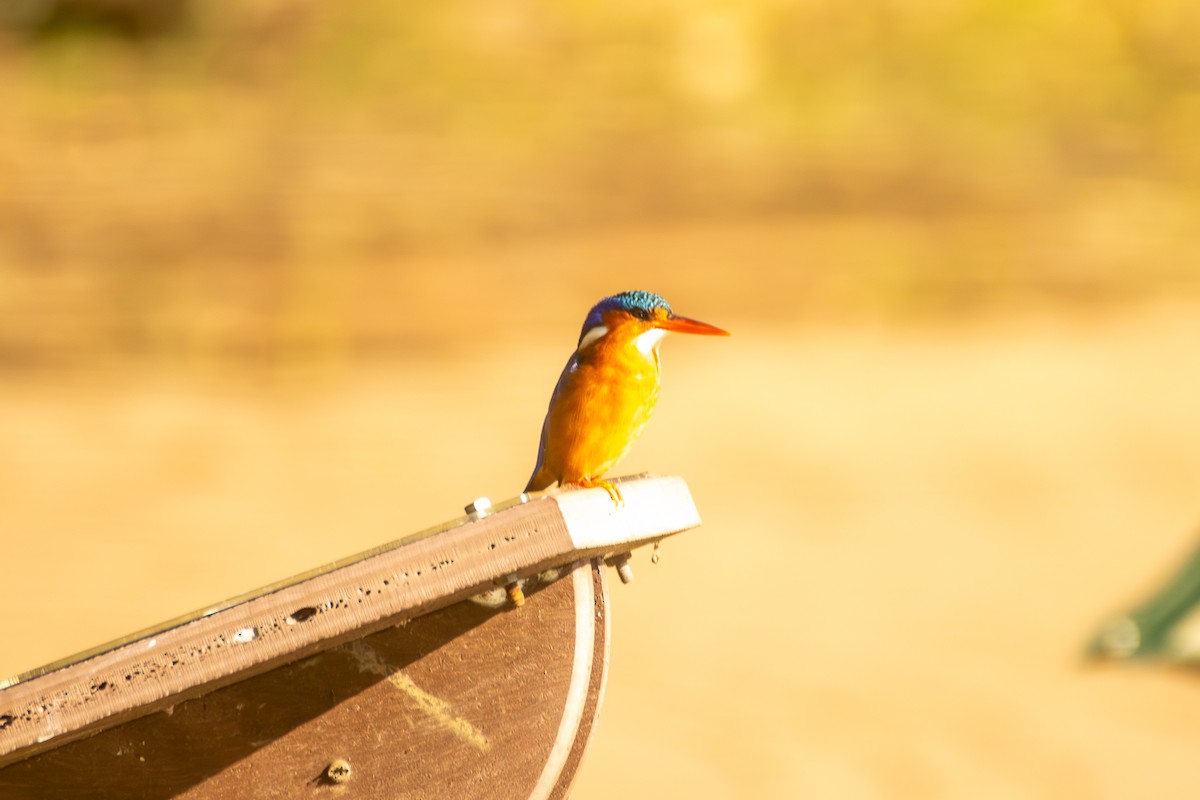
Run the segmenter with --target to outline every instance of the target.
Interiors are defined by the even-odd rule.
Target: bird
[[[617,486],[602,477],[626,455],[652,416],[658,397],[661,376],[659,348],[667,332],[722,336],[731,334],[710,324],[675,314],[667,301],[657,293],[630,290],[603,298],[591,308],[583,324],[576,348],[570,357],[552,393],[541,433],[536,465],[524,491],[540,491],[557,484],[564,487],[603,488],[618,507],[624,503]]]

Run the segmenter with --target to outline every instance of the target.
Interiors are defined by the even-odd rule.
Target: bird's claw
[[[617,508],[624,507],[624,500],[619,490],[615,484],[609,481],[600,479],[586,479],[578,484],[585,488],[601,488],[605,490],[614,503]]]

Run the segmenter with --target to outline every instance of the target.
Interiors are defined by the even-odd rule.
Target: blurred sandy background
[[[1200,14],[1193,2],[773,2],[619,3],[451,2],[418,9],[375,0],[339,3],[197,0],[145,8],[130,0],[3,5],[0,64],[0,673],[9,674],[454,516],[475,496],[517,493],[531,469],[545,402],[590,304],[603,295],[636,287],[661,292],[682,312],[733,330],[731,340],[673,338],[664,345],[665,386],[656,419],[620,472],[682,473],[691,485],[706,525],[666,545],[657,567],[637,557],[638,582],[614,588],[613,661],[605,709],[575,797],[953,798],[1196,797],[1200,677],[1162,668],[1084,668],[1078,653],[1096,622],[1147,592],[1192,545],[1200,513]]]

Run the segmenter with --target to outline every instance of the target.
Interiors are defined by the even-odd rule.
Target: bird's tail
[[[524,492],[537,491],[547,489],[557,481],[557,478],[550,474],[548,470],[540,465],[535,470],[528,482]]]

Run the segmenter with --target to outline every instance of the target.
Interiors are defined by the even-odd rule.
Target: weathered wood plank
[[[9,800],[82,800],[101,796],[113,800],[228,800],[247,797],[434,798],[544,798],[565,796],[589,736],[602,691],[607,654],[607,604],[602,565],[584,561],[556,582],[528,586],[526,606],[514,612],[462,602],[70,743],[0,769],[0,795]]]
[[[548,568],[630,549],[698,525],[700,521],[684,481],[671,477],[644,477],[621,482],[625,505],[617,509],[602,490],[554,492],[509,504],[478,520],[461,519],[281,583],[202,613],[26,676],[0,691],[0,766],[173,705],[449,605],[518,576],[530,576]]]

